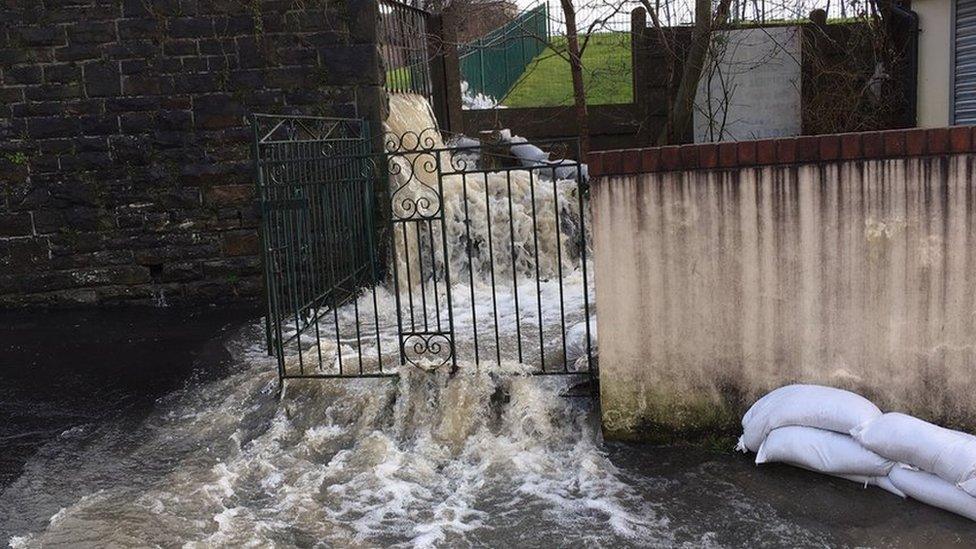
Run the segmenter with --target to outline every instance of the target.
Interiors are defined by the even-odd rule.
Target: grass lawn
[[[412,82],[411,71],[410,67],[403,67],[399,68],[387,70],[386,77],[387,86],[391,86],[395,83],[399,88],[405,89],[409,89]]]
[[[582,56],[584,86],[589,104],[609,104],[630,103],[632,99],[632,69],[629,33],[593,34]],[[529,64],[521,78],[514,86],[502,103],[510,107],[532,107],[573,105],[572,83],[569,63],[548,47]],[[565,50],[565,38],[556,38],[553,47]]]

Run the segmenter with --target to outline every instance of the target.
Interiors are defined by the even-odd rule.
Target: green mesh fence
[[[547,5],[543,3],[525,11],[504,26],[494,30],[475,41],[463,45],[458,49],[459,55],[461,79],[467,83],[472,94],[480,93],[498,100],[502,99],[523,74],[528,64],[546,48],[549,37],[549,22]]]

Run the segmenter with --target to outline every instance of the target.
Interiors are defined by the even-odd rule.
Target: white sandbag
[[[842,478],[861,484],[865,487],[869,485],[875,486],[904,499],[907,495],[896,487],[891,481],[888,476],[877,476],[873,477],[858,475],[833,475]]]
[[[925,503],[963,516],[976,521],[976,499],[962,490],[935,475],[922,471],[917,471],[901,467],[895,467],[889,474],[890,481],[900,490],[912,498]]]
[[[944,428],[904,414],[888,413],[851,430],[851,434],[861,445],[889,459],[908,464],[935,475],[950,483],[958,486],[972,496],[976,496],[976,436]]]
[[[797,426],[788,426],[771,430],[757,452],[756,463],[782,462],[817,472],[838,475],[856,475],[868,477],[886,476],[895,463],[864,448],[848,435],[811,427]]]
[[[881,415],[881,411],[873,403],[854,393],[839,389],[815,385],[796,384],[782,387],[772,391],[757,401],[745,414],[742,421],[744,432],[737,447],[741,451],[757,451],[770,431],[777,428],[792,425],[811,427],[847,434],[855,427]]]
[[[544,165],[548,164],[549,154],[533,144],[526,143],[515,144],[510,147],[511,152],[515,157],[519,159],[522,166],[529,167]]]

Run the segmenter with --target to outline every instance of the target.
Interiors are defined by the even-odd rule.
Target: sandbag
[[[881,411],[873,403],[854,393],[839,389],[815,385],[796,384],[782,387],[772,391],[757,401],[744,416],[742,422],[744,432],[736,449],[743,450],[757,451],[770,431],[776,428],[793,425],[811,427],[847,434],[855,427],[881,415]]]
[[[912,498],[925,503],[963,516],[976,521],[976,499],[959,488],[937,476],[923,471],[918,471],[896,466],[889,474],[889,478],[896,488],[900,490]]]
[[[971,496],[976,496],[976,436],[944,428],[904,414],[888,413],[851,430],[851,434],[860,444],[872,451],[889,459],[908,464],[935,475],[948,482],[961,488]]]
[[[800,426],[788,426],[771,430],[757,452],[756,463],[781,462],[818,472],[837,475],[857,475],[867,477],[882,477],[887,475],[895,463],[861,446],[851,436],[816,428]]]
[[[878,487],[901,498],[906,498],[907,496],[904,492],[898,489],[891,481],[888,476],[877,476],[873,477],[857,475],[846,475],[840,474],[835,476],[861,484],[865,487],[869,485]]]

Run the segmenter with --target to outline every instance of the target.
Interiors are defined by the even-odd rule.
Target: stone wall
[[[0,147],[0,306],[99,304],[204,303],[255,298],[261,294],[262,283],[249,157],[251,132],[244,119],[248,112],[285,112],[380,119],[385,97],[375,34],[376,3],[370,0],[249,1],[203,0],[33,0],[0,4]]]
[[[595,153],[589,156],[597,308],[599,312],[600,388],[604,430],[608,438],[693,438],[736,429],[744,409],[768,390],[793,382],[826,384],[862,393],[887,411],[903,411],[947,425],[970,429],[976,425],[976,284],[976,136],[972,127],[861,133]]]

